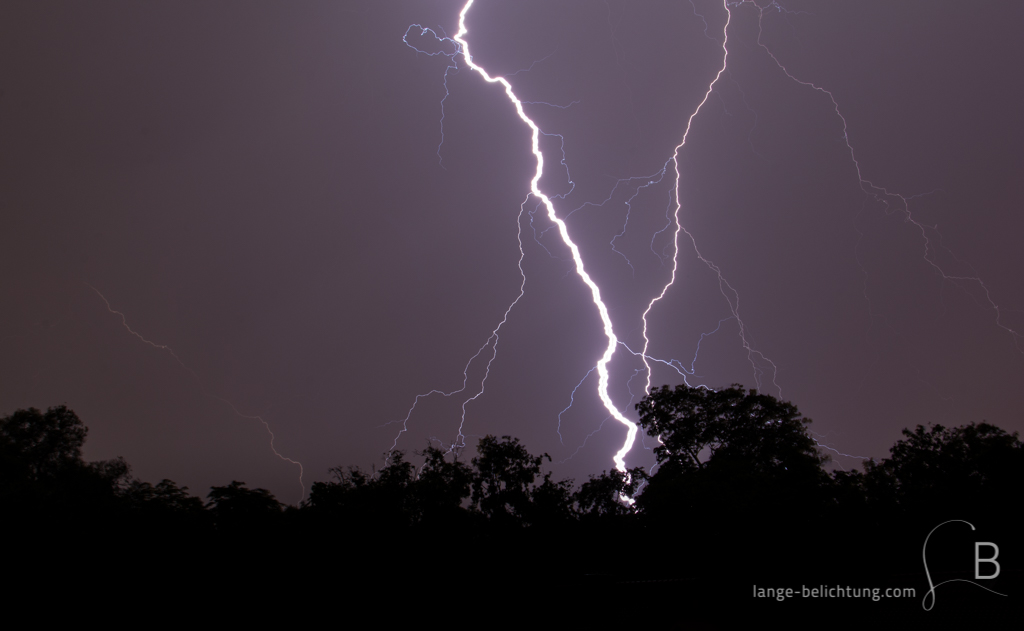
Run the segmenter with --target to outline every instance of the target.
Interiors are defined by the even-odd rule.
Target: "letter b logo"
[[[1001,570],[1001,566],[996,559],[999,554],[999,548],[995,543],[989,542],[975,542],[975,579],[993,579],[999,576]],[[995,566],[994,573],[986,575],[980,574],[980,565],[983,563],[988,563]],[[992,550],[992,556],[984,558],[980,557],[980,550],[982,546],[989,546]]]
[[[995,579],[1000,575],[1001,567],[997,559],[999,555],[999,547],[993,542],[979,542],[975,541],[975,579]],[[937,584],[933,582],[927,563],[927,546],[931,536],[940,527],[946,524],[957,522],[967,524],[973,532],[975,528],[971,523],[964,520],[955,519],[943,522],[932,529],[926,537],[922,550],[922,559],[927,580],[929,584],[929,589],[922,600],[922,607],[925,611],[929,611],[935,606],[937,587],[951,581],[964,581],[975,585],[1000,596],[1007,596],[969,580],[956,578],[943,581]],[[982,563],[994,565],[994,572],[986,575],[981,574],[980,567]],[[981,550],[983,546],[991,549],[991,556],[981,558]]]

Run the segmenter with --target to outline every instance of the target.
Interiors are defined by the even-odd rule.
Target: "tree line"
[[[939,425],[904,430],[886,458],[864,461],[862,471],[831,471],[797,406],[736,385],[718,390],[681,386],[656,388],[636,406],[641,428],[659,441],[654,471],[603,472],[576,486],[572,480],[555,480],[543,470],[548,454],[534,455],[515,437],[484,436],[472,457],[430,446],[416,455],[417,467],[403,451],[390,452],[385,466],[372,473],[353,467],[331,469],[331,480],[313,483],[307,499],[298,507],[282,505],[270,492],[238,482],[211,488],[204,501],[169,479],[153,484],[133,478],[124,459],[85,463],[81,454],[88,428],[65,406],[20,410],[0,419],[0,506],[4,507],[6,527],[38,541],[72,529],[86,540],[104,541],[108,550],[153,549],[167,557],[196,551],[242,559],[259,546],[280,555],[310,555],[365,569],[425,556],[460,572],[470,565],[487,576],[518,577],[540,564],[558,568],[565,580],[645,575],[649,580],[689,580],[708,575],[727,577],[740,565],[766,572],[845,572],[869,559],[899,559],[892,572],[919,566],[921,534],[944,519],[968,519],[1013,531],[1024,474],[1024,446],[1016,435],[984,422],[949,428]]]

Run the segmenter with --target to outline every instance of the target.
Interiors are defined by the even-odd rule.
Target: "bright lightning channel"
[[[598,375],[598,395],[612,417],[627,428],[627,436],[622,448],[612,457],[619,471],[626,472],[625,456],[632,448],[638,429],[637,425],[624,416],[613,403],[608,392],[609,374],[607,366],[615,352],[618,342],[607,307],[601,298],[600,288],[586,271],[579,249],[568,234],[566,223],[557,216],[553,202],[539,187],[539,182],[543,174],[544,158],[540,148],[541,129],[525,112],[522,101],[515,95],[511,85],[504,77],[491,77],[485,69],[474,62],[465,37],[468,32],[466,17],[475,0],[468,0],[460,12],[459,29],[453,39],[458,43],[467,65],[489,83],[500,83],[514,106],[519,117],[531,129],[531,150],[536,159],[536,170],[530,184],[531,193],[544,204],[549,218],[558,228],[560,236],[571,252],[577,273],[590,290],[593,301],[598,310],[608,343],[603,354],[596,364]]]
[[[546,135],[526,113],[523,106],[534,102],[519,100],[506,77],[492,77],[484,68],[473,61],[466,38],[468,31],[466,17],[474,2],[468,0],[459,14],[459,30],[453,38],[439,37],[432,29],[418,25],[410,26],[403,38],[405,43],[419,52],[432,56],[443,54],[451,59],[445,72],[445,100],[449,94],[447,83],[448,72],[456,68],[455,59],[460,54],[468,67],[480,75],[486,82],[502,84],[520,119],[531,129],[531,149],[536,161],[536,169],[530,184],[530,192],[544,206],[551,221],[557,227],[562,240],[571,252],[576,272],[590,290],[593,302],[598,311],[608,343],[603,354],[592,369],[598,372],[598,395],[609,415],[627,428],[627,436],[621,448],[612,456],[616,469],[626,473],[625,457],[634,445],[638,429],[613,403],[608,391],[610,377],[608,366],[619,344],[607,307],[601,297],[600,288],[587,272],[579,248],[570,237],[565,220],[558,218],[552,198],[564,199],[565,195],[549,196],[539,189],[539,182],[544,172],[544,157],[540,147],[540,135]],[[739,294],[726,280],[718,267],[699,253],[693,236],[683,228],[679,216],[681,209],[680,192],[679,153],[685,145],[694,119],[708,100],[727,66],[727,21],[723,28],[722,65],[709,85],[704,97],[689,117],[682,140],[675,148],[671,157],[658,173],[619,181],[616,185],[635,180],[646,180],[626,202],[627,210],[640,190],[661,181],[671,161],[675,175],[674,205],[669,222],[659,233],[674,224],[672,266],[670,278],[659,294],[650,301],[642,316],[644,344],[643,352],[627,351],[643,360],[645,377],[644,393],[650,392],[651,369],[648,359],[671,366],[685,378],[687,373],[678,361],[667,362],[648,356],[647,316],[674,283],[678,269],[679,233],[684,232],[690,239],[699,259],[717,275],[721,292],[739,326],[740,339],[753,369],[755,380],[760,388],[762,372],[757,358],[771,366],[773,385],[782,393],[775,381],[776,368],[774,363],[752,347],[747,339],[744,324],[739,314]],[[391,446],[394,451],[402,433],[406,432],[410,417],[421,399],[436,394],[448,397],[465,392],[468,385],[468,371],[473,362],[490,346],[491,352],[487,365],[487,373],[496,355],[499,330],[507,320],[509,312],[523,294],[522,286],[519,293],[490,337],[464,367],[462,388],[449,392],[434,390],[418,395],[405,418],[400,421],[402,427]],[[439,42],[455,44],[455,52],[426,53],[409,44],[408,35],[414,28],[419,28],[422,35],[429,33]],[[486,374],[478,391],[463,401],[458,438],[452,449],[464,446],[463,430],[467,404],[482,395]],[[521,206],[519,218],[520,274],[522,262],[521,222],[523,211]],[[583,204],[600,206],[609,201],[615,190],[600,204]],[[566,166],[562,141],[562,167]],[[728,4],[723,1],[723,8],[729,13]],[[567,218],[583,206],[567,213]],[[616,251],[614,237],[610,246]],[[582,380],[573,391],[573,395],[582,384]],[[689,375],[693,375],[692,361]],[[626,225],[617,237],[626,231]]]
[[[912,216],[909,201],[915,197],[893,192],[866,179],[847,133],[848,125],[832,92],[812,82],[801,80],[792,74],[763,41],[763,20],[766,11],[800,13],[786,10],[775,1],[762,7],[751,0],[722,0],[721,5],[726,14],[721,41],[722,60],[721,66],[708,86],[703,98],[690,115],[681,140],[660,172],[650,176],[622,179],[615,185],[647,179],[626,202],[627,214],[622,230],[611,239],[611,248],[625,259],[631,269],[633,264],[615,247],[615,241],[625,233],[632,202],[642,189],[660,182],[671,162],[675,178],[667,216],[668,222],[652,239],[662,232],[672,227],[672,266],[669,278],[658,294],[651,299],[642,315],[643,348],[639,351],[627,350],[643,362],[645,375],[644,391],[649,394],[652,376],[651,362],[661,363],[676,370],[684,378],[694,375],[695,356],[688,371],[676,360],[665,361],[648,354],[650,344],[648,316],[657,304],[663,300],[675,282],[679,268],[680,233],[688,238],[697,258],[717,276],[720,292],[727,302],[731,316],[720,321],[735,319],[739,330],[739,337],[753,371],[757,388],[762,390],[762,381],[766,376],[781,398],[782,392],[777,382],[778,370],[774,362],[752,346],[748,339],[746,327],[740,315],[740,296],[736,289],[727,281],[719,267],[700,253],[695,237],[681,223],[681,178],[679,156],[685,146],[695,119],[707,103],[728,67],[729,28],[733,18],[733,10],[750,5],[758,12],[758,34],[756,41],[788,79],[828,96],[843,126],[843,138],[861,188],[870,197],[895,211],[902,211],[907,221],[919,229],[924,245],[923,258],[942,278],[955,284],[970,283],[980,287],[984,294],[984,299],[995,313],[995,324],[1010,334],[1016,347],[1020,350],[1021,333],[1003,324],[1001,311],[984,282],[976,275],[956,275],[946,272],[933,257],[936,247],[928,233],[928,227],[939,234],[934,227],[924,225]],[[610,416],[627,428],[627,439],[613,458],[617,470],[625,472],[625,455],[633,448],[638,428],[613,403],[608,391],[609,378],[608,366],[619,343],[607,307],[601,297],[600,288],[587,272],[578,247],[570,237],[565,221],[556,215],[553,199],[565,199],[565,194],[549,196],[539,189],[539,183],[544,171],[544,157],[539,144],[541,134],[546,135],[524,110],[524,104],[540,103],[520,100],[505,77],[492,77],[484,68],[473,61],[467,39],[466,17],[474,2],[468,0],[460,12],[458,33],[452,38],[439,38],[431,29],[419,27],[425,35],[428,31],[439,41],[454,45],[455,52],[425,53],[429,55],[443,54],[451,59],[445,71],[445,99],[448,95],[447,78],[449,71],[458,70],[455,60],[461,54],[467,66],[489,83],[500,83],[520,118],[531,130],[531,149],[536,161],[536,169],[530,184],[530,192],[544,206],[551,221],[557,227],[562,240],[571,252],[576,272],[591,291],[593,302],[599,313],[608,343],[603,354],[591,371],[596,369],[599,377],[597,390],[599,397]],[[508,310],[505,317],[485,344],[467,364],[462,389],[447,393],[435,390],[417,397],[417,403],[421,397],[436,393],[448,396],[465,391],[469,365],[490,345],[493,352],[487,365],[488,371],[496,353],[497,333],[508,317]],[[460,441],[465,420],[465,404],[483,394],[483,382],[479,391],[463,403],[463,413],[459,431]],[[610,201],[615,192],[614,188],[605,202],[594,204],[588,202],[568,213],[566,218],[587,205],[600,206]],[[818,443],[820,447],[851,458],[860,458],[839,451],[827,445]],[[711,40],[706,19],[693,8],[695,13],[704,21],[706,36]],[[570,408],[576,391],[583,385],[584,377],[570,395]],[[522,256],[521,223],[523,208],[520,212],[520,250]],[[565,166],[563,137],[561,165]],[[568,407],[559,414],[559,424]],[[408,30],[403,40],[408,44]],[[709,334],[701,334],[701,341]]]

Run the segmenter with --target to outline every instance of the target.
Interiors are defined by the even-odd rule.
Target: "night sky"
[[[241,480],[299,502],[331,466],[380,467],[395,438],[407,452],[457,440],[464,404],[468,456],[482,434],[517,435],[532,452],[549,452],[556,478],[586,476],[612,467],[626,429],[607,415],[590,372],[608,344],[589,292],[538,200],[526,197],[535,166],[527,128],[499,85],[488,84],[432,34],[455,36],[460,2],[6,2],[0,5],[0,414],[67,403],[90,428],[85,459],[124,457],[143,481],[170,478],[204,496],[209,486]],[[1024,430],[1024,124],[1021,122],[1024,4],[1000,1],[751,2],[731,4],[727,67],[695,117],[680,153],[678,278],[648,316],[649,355],[678,363],[690,384],[720,387],[737,381],[798,404],[837,467],[884,456],[905,426],[990,421],[1010,431]],[[619,339],[635,352],[643,347],[641,314],[671,278],[673,250],[674,166],[669,160],[722,64],[726,9],[718,2],[478,2],[466,19],[472,58],[492,75],[506,76],[543,135],[545,175],[541,182],[600,289]],[[644,394],[644,364],[621,345],[612,361],[609,393],[620,410],[635,419],[634,405]],[[683,375],[654,362],[652,386],[682,383]],[[652,440],[638,441],[626,464],[650,466]],[[465,391],[421,398],[403,425],[418,393]]]

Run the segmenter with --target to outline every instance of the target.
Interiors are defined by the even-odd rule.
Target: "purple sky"
[[[95,2],[5,2],[0,7],[0,412],[67,403],[90,428],[86,458],[125,457],[142,480],[171,478],[204,496],[208,487],[242,479],[292,504],[300,500],[298,466],[274,456],[264,418],[281,455],[303,463],[305,488],[337,465],[380,466],[417,394],[460,389],[466,363],[485,343],[519,292],[520,227],[526,292],[507,316],[483,395],[466,404],[465,437],[508,433],[553,456],[555,475],[579,480],[608,467],[626,432],[599,404],[595,371],[570,398],[607,345],[594,305],[549,219],[527,195],[534,164],[527,131],[500,86],[486,84],[458,56],[445,93],[446,56],[418,54],[401,40],[410,23],[455,35],[459,2]],[[849,455],[882,457],[907,425],[985,421],[1024,431],[1024,330],[1024,251],[1016,243],[1024,232],[1021,4],[1006,2],[763,2],[732,6],[727,67],[695,119],[679,158],[680,235],[677,280],[649,316],[650,355],[695,369],[689,384],[755,386],[798,404],[821,442]],[[563,197],[554,203],[601,291],[620,340],[639,350],[643,310],[670,278],[674,175],[655,183],[720,67],[726,11],[720,2],[480,2],[466,21],[475,63],[512,82],[526,110],[545,132],[564,138],[565,169],[557,136],[545,136],[545,192]],[[411,451],[457,437],[463,401],[479,392],[491,346],[470,366],[464,394],[421,399],[397,445]],[[643,392],[643,365],[621,347],[611,364],[610,395],[627,416]],[[750,355],[715,272],[695,255],[694,245],[735,291]],[[662,366],[653,370],[653,385],[681,383],[681,375]],[[409,41],[431,52],[447,49],[413,29]],[[626,463],[651,465],[654,459],[639,441]],[[835,456],[839,466],[857,466],[860,459]]]

